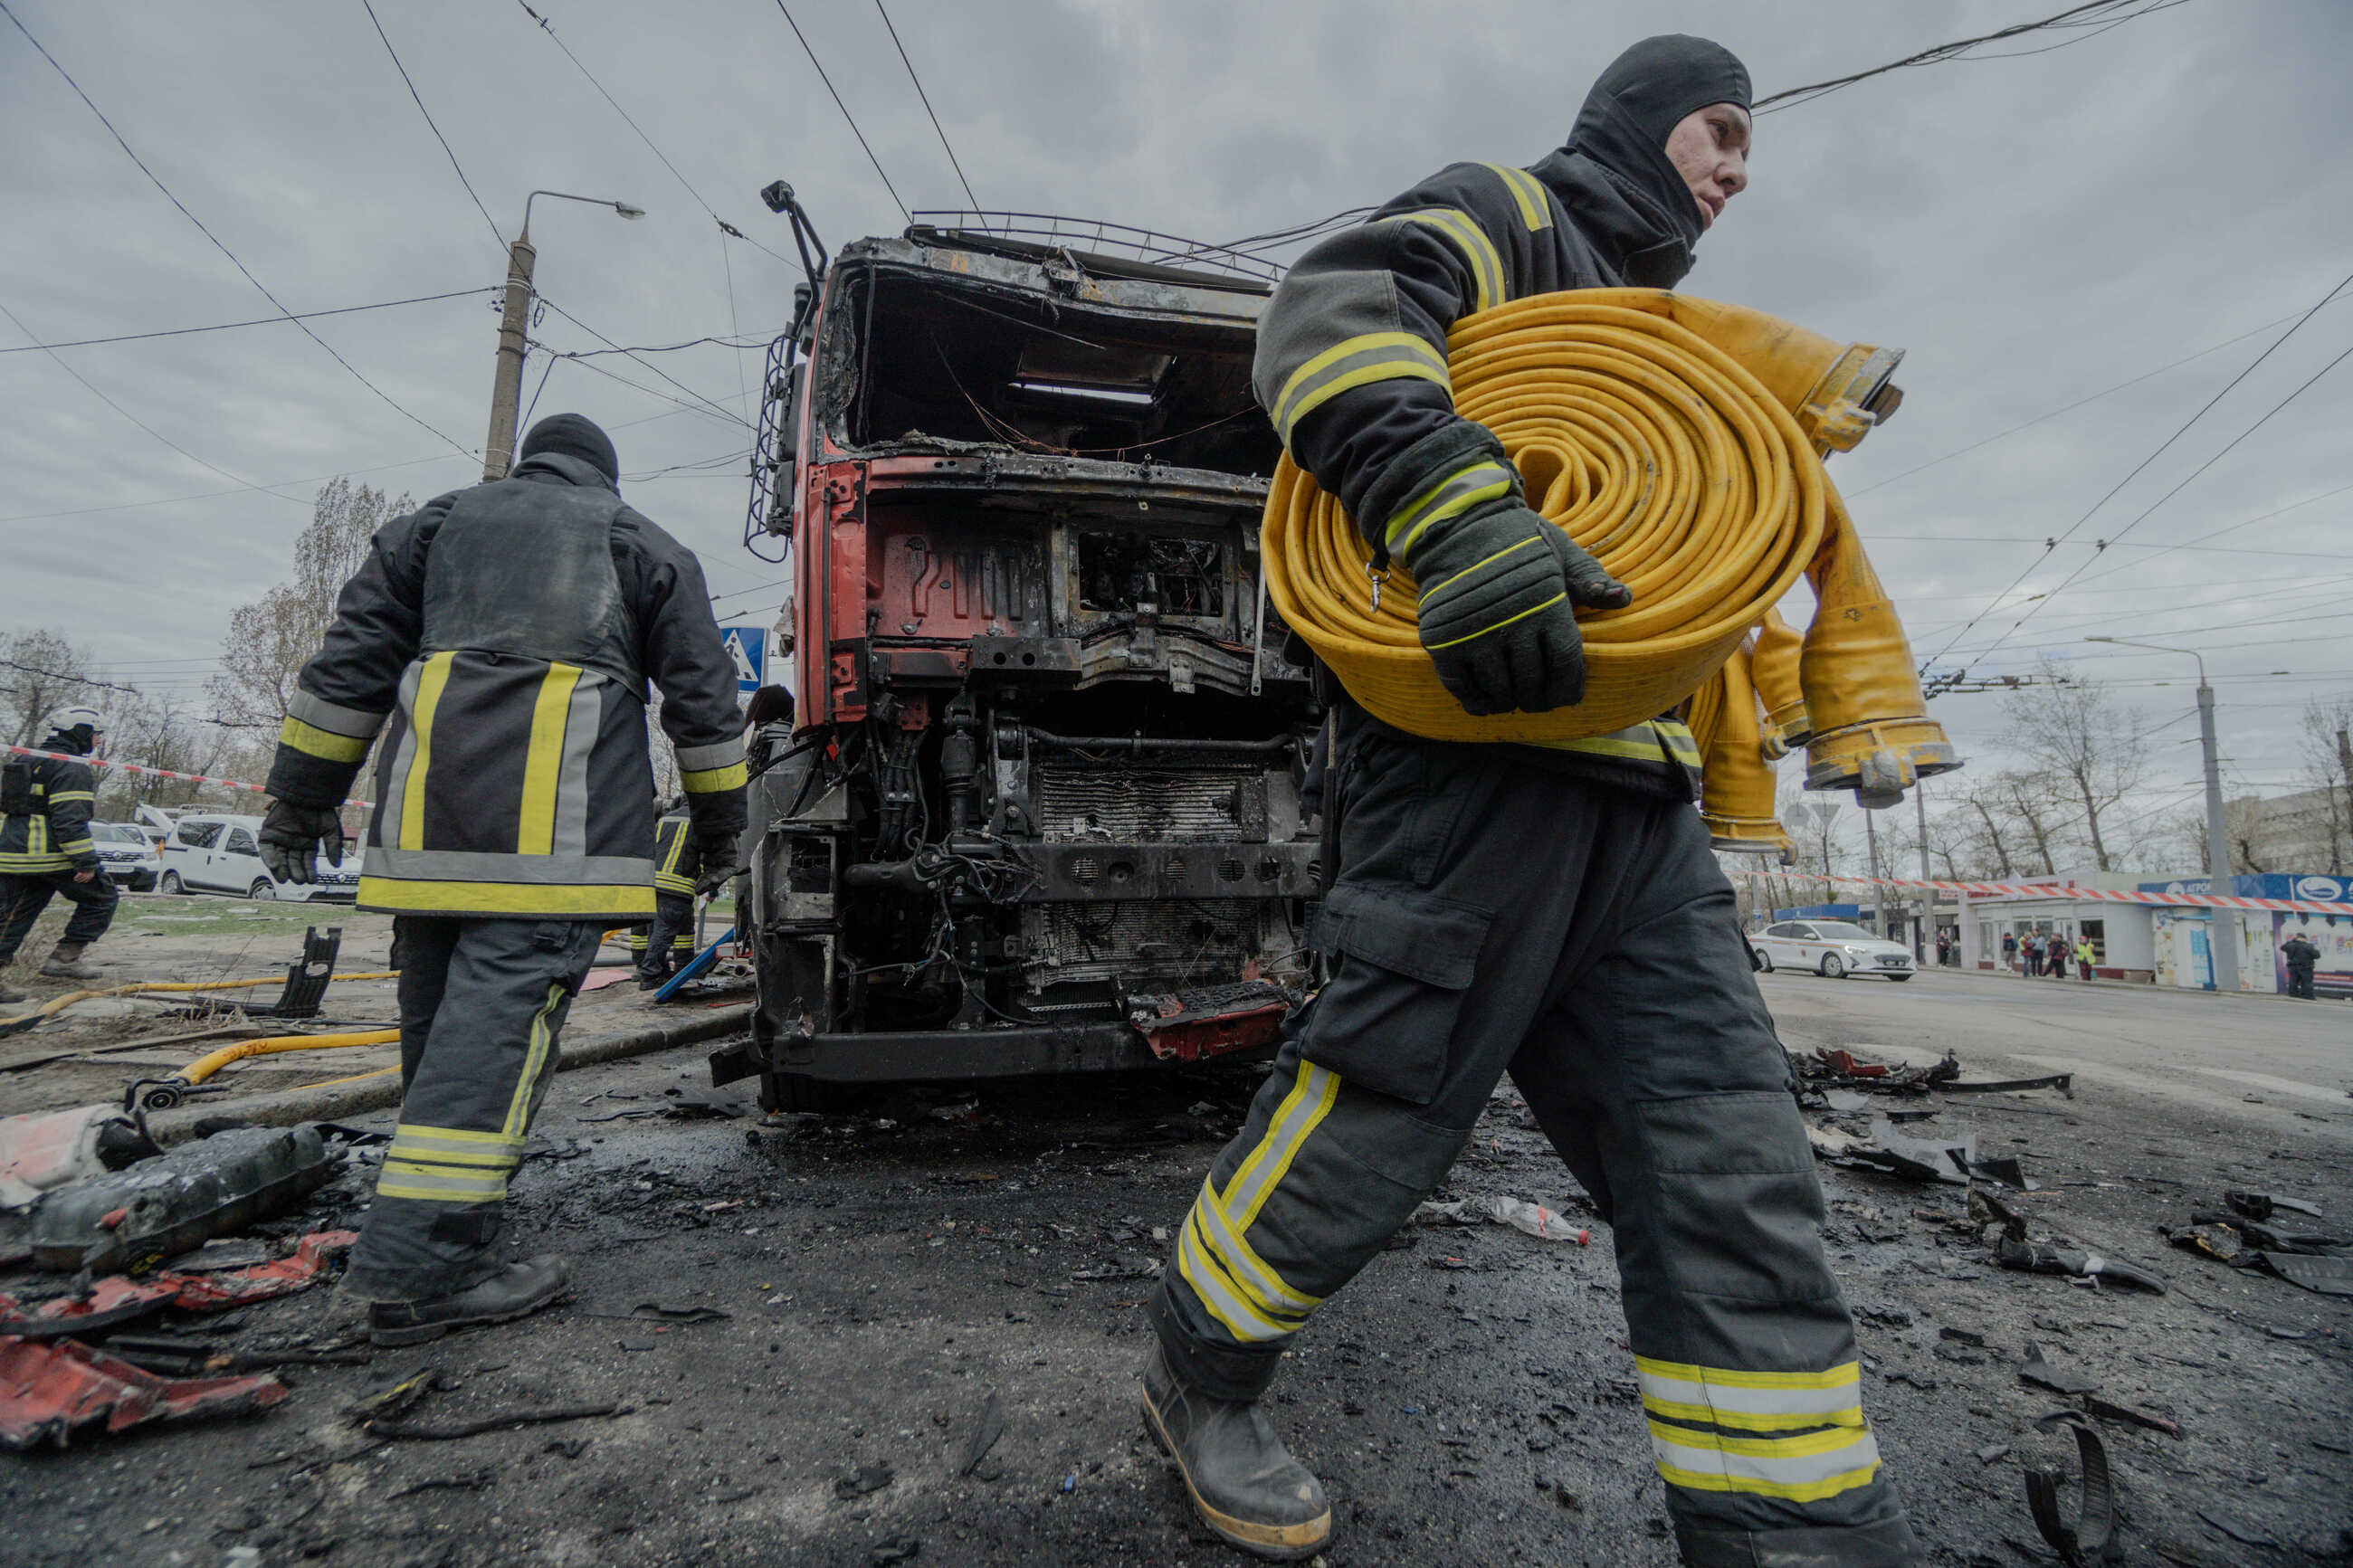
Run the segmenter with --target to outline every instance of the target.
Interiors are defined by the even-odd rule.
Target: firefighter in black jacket
[[[559,415],[533,426],[511,477],[443,496],[385,526],[341,597],[322,649],[301,670],[271,772],[262,852],[274,876],[308,881],[315,854],[342,851],[338,809],[372,743],[376,743],[375,796],[357,904],[398,916],[404,1103],[344,1288],[371,1306],[377,1344],[419,1343],[456,1325],[520,1317],[562,1294],[567,1271],[554,1256],[509,1263],[499,1247],[504,1194],[554,1067],[561,1025],[606,929],[655,913],[653,788],[643,708],[650,678],[690,805],[694,836],[725,867],[744,821],[744,774],[733,662],[722,646],[696,557],[618,498],[617,453],[601,429],[577,415]]]
[[[1306,1557],[1328,1539],[1331,1514],[1320,1482],[1288,1455],[1258,1403],[1293,1339],[1443,1180],[1504,1071],[1612,1227],[1648,1435],[1684,1562],[1708,1568],[1784,1563],[1853,1568],[1916,1563],[1919,1554],[1861,1407],[1856,1342],[1820,1241],[1821,1199],[1785,1063],[1694,799],[1699,758],[1687,729],[1666,717],[1593,740],[1545,746],[1430,742],[1339,702],[1326,789],[1339,849],[1314,940],[1334,964],[1328,984],[1297,1014],[1242,1131],[1214,1162],[1150,1304],[1157,1342],[1144,1375],[1146,1425],[1177,1461],[1198,1510],[1225,1539],[1267,1557]],[[1442,682],[1470,713],[1553,710],[1581,700],[1584,670],[1576,609],[1623,606],[1630,592],[1525,501],[1521,477],[1494,434],[1452,409],[1445,341],[1459,318],[1527,294],[1603,286],[1672,287],[1689,269],[1694,244],[1746,181],[1750,82],[1738,59],[1706,40],[1668,36],[1630,48],[1594,84],[1567,144],[1528,168],[1456,163],[1313,249],[1288,273],[1261,318],[1253,384],[1290,453],[1418,586],[1419,637]]]
[[[638,984],[640,989],[655,989],[666,982],[677,962],[692,954],[693,901],[702,868],[701,847],[692,829],[685,796],[673,800],[657,823],[655,847],[655,916],[652,923],[632,938],[632,948],[643,943],[639,956]]]
[[[61,894],[76,906],[60,938],[39,971],[45,976],[85,981],[100,977],[99,971],[80,962],[82,952],[110,928],[120,893],[103,869],[90,830],[95,791],[94,773],[86,762],[10,755],[0,765],[0,971],[8,967],[53,894]],[[50,733],[37,750],[79,757],[93,753],[102,732],[100,717],[94,709],[75,706],[50,716]],[[22,1002],[26,994],[0,982],[0,1002]]]

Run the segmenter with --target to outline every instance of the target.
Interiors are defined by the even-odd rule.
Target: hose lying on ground
[[[26,1028],[81,1001],[133,994],[187,993],[257,987],[287,983],[283,974],[259,978],[207,982],[144,982],[70,993],[49,1000],[31,1013],[0,1020],[0,1037]],[[397,979],[399,971],[338,973],[330,980],[345,981]]]
[[[188,1089],[202,1083],[231,1063],[254,1056],[292,1051],[357,1047],[392,1043],[401,1038],[398,1027],[327,1034],[271,1037],[236,1042],[206,1054],[163,1079],[144,1080],[132,1086],[131,1096],[147,1110],[165,1110],[182,1103]]]
[[[1588,674],[1584,701],[1547,712],[1472,716],[1445,690],[1418,640],[1411,584],[1371,605],[1368,546],[1335,500],[1285,457],[1269,495],[1262,532],[1270,592],[1284,622],[1303,636],[1361,705],[1399,729],[1437,740],[1543,742],[1602,735],[1670,712],[1707,684],[1803,574],[1813,584],[1819,608],[1795,660],[1803,701],[1778,731],[1785,744],[1810,740],[1809,788],[1854,788],[1869,805],[1888,804],[1920,776],[1958,765],[1940,729],[1928,721],[1907,644],[1820,459],[1828,449],[1849,449],[1901,399],[1888,382],[1899,353],[1836,342],[1757,311],[1657,290],[1618,289],[1534,296],[1464,318],[1449,337],[1449,367],[1455,408],[1496,434],[1523,474],[1529,504],[1567,531],[1634,594],[1626,609],[1579,613]],[[1759,684],[1785,674],[1792,640],[1786,626],[1760,649]]]

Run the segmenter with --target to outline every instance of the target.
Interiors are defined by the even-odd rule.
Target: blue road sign
[[[763,684],[767,628],[754,626],[729,626],[722,628],[723,641],[735,663],[739,697],[748,697]]]

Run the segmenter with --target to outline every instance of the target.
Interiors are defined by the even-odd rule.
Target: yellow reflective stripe
[[[409,879],[362,875],[356,900],[364,906],[395,910],[484,914],[560,914],[624,918],[654,914],[654,890],[650,883],[559,885],[472,881]]]
[[[1438,348],[1412,332],[1396,331],[1366,334],[1347,339],[1312,357],[1287,378],[1270,417],[1285,442],[1297,421],[1339,392],[1371,381],[1414,376],[1450,387],[1444,356]],[[1387,356],[1377,361],[1338,374],[1342,363],[1375,352]]]
[[[1268,1130],[1218,1198],[1230,1227],[1238,1233],[1246,1233],[1290,1166],[1306,1138],[1329,1112],[1336,1098],[1341,1079],[1328,1068],[1302,1061],[1295,1083],[1270,1121]]]
[[[1500,550],[1450,576],[1430,585],[1421,592],[1419,602],[1425,606],[1453,584],[1467,578],[1511,554],[1541,542],[1540,539],[1531,535]]]
[[[282,720],[280,742],[305,754],[341,763],[355,763],[364,759],[369,748],[370,739],[347,737],[336,734],[289,715]]]
[[[683,791],[691,794],[713,793],[744,786],[748,781],[748,763],[740,761],[721,768],[699,771],[681,771],[681,781]]]
[[[543,856],[552,853],[558,785],[564,757],[565,727],[573,695],[583,671],[577,667],[552,661],[536,697],[528,744],[522,790],[517,840],[518,854]]]
[[[1881,1467],[1875,1440],[1867,1429],[1842,1427],[1825,1432],[1775,1438],[1729,1437],[1649,1422],[1656,1459],[1663,1479],[1698,1490],[1746,1493],[1805,1501],[1832,1496],[1869,1483]]]
[[[1457,646],[1502,629],[1520,620],[1541,612],[1567,599],[1564,592],[1501,621],[1493,623],[1462,637],[1427,646],[1432,650]]]
[[[387,1150],[387,1158],[402,1158],[424,1163],[494,1168],[512,1168],[520,1162],[520,1151],[505,1150],[462,1151],[446,1148],[407,1138],[396,1138]]]
[[[1677,721],[1654,721],[1651,726],[1667,748],[1680,761],[1697,766],[1702,761],[1701,752],[1694,737],[1687,726]]]
[[[506,1136],[520,1142],[528,1130],[535,1086],[545,1067],[552,1047],[551,1016],[569,994],[562,982],[550,982],[545,1000],[532,1017],[526,1058],[510,1104],[502,1130]]]
[[[403,791],[398,848],[423,849],[426,788],[431,745],[431,730],[435,712],[452,669],[455,651],[447,651],[430,655],[422,665],[410,718],[415,748]]]
[[[1501,464],[1482,460],[1441,479],[1410,499],[1388,522],[1384,538],[1392,555],[1405,554],[1430,524],[1457,516],[1472,506],[1510,492],[1512,475]]]
[[[1769,1431],[1819,1427],[1828,1425],[1852,1426],[1863,1424],[1860,1404],[1848,1404],[1828,1411],[1799,1411],[1777,1414],[1728,1408],[1719,1404],[1679,1402],[1645,1394],[1642,1402],[1650,1415],[1683,1423],[1702,1423],[1749,1431]]]
[[[438,1167],[386,1159],[376,1187],[377,1195],[470,1205],[501,1200],[507,1193],[508,1180],[505,1172],[476,1173],[459,1173]]]
[[[1541,184],[1528,171],[1510,166],[1487,163],[1482,165],[1497,174],[1513,195],[1527,228],[1532,232],[1550,226],[1552,221],[1548,195]]]
[[[56,847],[58,851],[70,856],[94,851],[94,841],[86,837],[78,839],[61,841]]]
[[[1472,271],[1474,287],[1473,310],[1484,310],[1504,300],[1507,292],[1504,265],[1496,248],[1474,219],[1457,208],[1431,207],[1400,215],[1389,221],[1425,223],[1449,237]]]
[[[520,1148],[522,1141],[504,1133],[467,1129],[445,1128],[402,1122],[396,1126],[396,1137],[422,1137],[459,1143],[478,1143]]]
[[[1322,1300],[1293,1289],[1229,1223],[1207,1180],[1190,1215],[1214,1258],[1257,1308],[1271,1316],[1303,1317],[1319,1306]]]
[[[1261,1342],[1294,1333],[1301,1324],[1278,1322],[1255,1309],[1234,1285],[1201,1241],[1190,1215],[1179,1237],[1178,1268],[1204,1306],[1236,1339],[1244,1342]]]
[[[1689,1363],[1679,1363],[1637,1355],[1638,1377],[1662,1379],[1715,1388],[1758,1389],[1837,1389],[1859,1387],[1859,1363],[1851,1360],[1819,1372],[1777,1372],[1705,1367]]]
[[[1539,741],[1524,742],[1547,749],[1584,752],[1648,762],[1686,762],[1694,767],[1699,763],[1695,755],[1686,759],[1678,752],[1672,756],[1658,736],[1655,725],[1645,725],[1604,736],[1568,741]],[[1634,739],[1620,738],[1640,732],[1649,738]]]
[[[46,797],[51,805],[73,802],[90,802],[95,799],[92,792],[86,791],[52,792]]]

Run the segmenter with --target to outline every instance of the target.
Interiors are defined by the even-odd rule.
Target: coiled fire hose
[[[1747,799],[1733,817],[1772,819],[1766,742],[1809,745],[1808,787],[1853,789],[1865,805],[1893,805],[1918,778],[1959,765],[1939,726],[1928,721],[1907,642],[1820,461],[1827,451],[1850,449],[1901,401],[1889,381],[1901,353],[1831,341],[1758,311],[1659,290],[1617,288],[1529,297],[1462,319],[1449,337],[1449,370],[1456,410],[1493,431],[1520,469],[1530,505],[1567,531],[1634,594],[1626,609],[1578,612],[1588,672],[1584,701],[1548,712],[1472,716],[1442,688],[1417,637],[1412,584],[1371,602],[1369,547],[1336,501],[1285,457],[1278,467],[1261,525],[1269,590],[1280,614],[1366,710],[1400,729],[1435,740],[1544,742],[1596,737],[1671,712],[1715,682],[1752,631],[1764,626],[1753,682],[1744,658],[1735,693],[1719,689],[1715,733],[1767,781],[1762,813]],[[1773,612],[1801,575],[1810,580],[1819,608],[1800,644]],[[1776,726],[1767,731],[1753,716],[1760,689]],[[1778,848],[1778,828],[1770,838],[1725,847]]]

